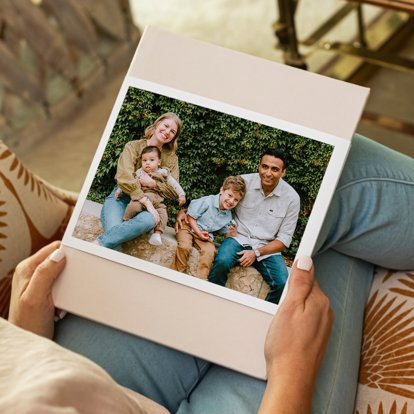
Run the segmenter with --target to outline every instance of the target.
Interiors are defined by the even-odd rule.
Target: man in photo
[[[243,199],[234,210],[234,216],[237,232],[234,236],[226,238],[219,248],[208,277],[208,281],[225,286],[229,272],[234,266],[239,265],[243,267],[253,266],[257,269],[269,286],[270,290],[265,300],[278,304],[288,276],[287,268],[281,252],[289,247],[295,230],[300,208],[300,198],[296,191],[282,178],[286,174],[287,162],[285,154],[279,150],[269,149],[262,155],[257,173],[242,175],[246,185],[246,193]]]

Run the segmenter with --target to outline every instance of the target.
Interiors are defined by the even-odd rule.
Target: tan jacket
[[[134,140],[129,142],[125,145],[124,149],[119,158],[117,168],[117,172],[115,178],[122,191],[130,196],[132,200],[140,200],[144,194],[140,186],[135,177],[135,171],[141,167],[140,156],[141,152],[147,145],[147,139],[142,139],[140,140]],[[167,150],[161,150],[161,165],[169,169],[173,178],[175,178],[178,182],[179,176],[178,156],[175,153]],[[176,192],[167,183],[157,182],[159,192],[164,198],[173,199],[177,197]]]

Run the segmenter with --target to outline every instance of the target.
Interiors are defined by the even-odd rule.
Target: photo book
[[[265,378],[266,370],[263,349],[268,326],[288,290],[290,269],[296,257],[313,254],[320,230],[351,145],[353,135],[369,93],[368,89],[147,26],[144,32],[115,102],[62,242],[67,256],[67,264],[54,289],[55,304],[59,308],[258,378]]]

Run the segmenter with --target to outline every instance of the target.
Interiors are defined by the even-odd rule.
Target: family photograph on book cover
[[[289,273],[296,258],[313,255],[324,238],[324,222],[350,148],[354,132],[368,95],[367,89],[151,27],[146,27],[117,96],[62,240],[67,259],[66,265],[53,290],[53,298],[57,308],[260,379],[266,379],[266,363],[263,352],[268,327],[289,289]]]
[[[108,249],[128,257],[127,261],[131,266],[148,271],[146,264],[156,265],[156,276],[172,277],[177,281],[194,286],[226,297],[226,291],[242,292],[248,301],[253,297],[275,304],[279,302],[291,267],[309,220],[333,150],[333,145],[235,115],[138,87],[129,86],[107,141],[73,232],[73,237],[93,243],[97,249]],[[269,246],[274,250],[269,252],[265,249]],[[236,297],[243,302],[243,296]]]

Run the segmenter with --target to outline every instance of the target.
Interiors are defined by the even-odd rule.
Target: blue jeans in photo
[[[398,270],[414,270],[413,244],[414,240],[414,216],[411,209],[414,204],[414,160],[356,134],[317,242],[314,257],[315,276],[322,290],[328,295],[334,314],[334,324],[324,361],[318,376],[313,398],[312,414],[352,414],[354,410],[362,335],[364,310],[371,286],[375,265]],[[118,382],[139,392],[166,406],[172,413],[181,414],[229,413],[250,414],[257,412],[265,387],[265,382],[224,368],[128,334],[73,315],[68,315],[57,324],[55,340],[64,346],[88,357],[104,367]]]
[[[282,256],[278,254],[263,259],[259,261],[257,260],[251,265],[257,269],[269,286],[270,290],[265,300],[277,304],[279,301],[288,277],[288,273],[286,265]],[[208,280],[213,283],[225,286],[230,271],[234,266],[238,265],[240,257],[237,253],[246,250],[252,250],[252,246],[243,246],[233,238],[230,237],[225,239],[220,246],[211,268]]]
[[[101,221],[105,232],[99,236],[98,240],[101,245],[116,250],[120,250],[122,243],[133,239],[143,234],[150,232],[155,227],[155,218],[148,212],[144,210],[129,220],[124,221],[123,217],[127,206],[130,201],[130,197],[122,192],[117,200],[114,196],[117,188],[116,186],[111,193],[105,199],[101,212]]]

